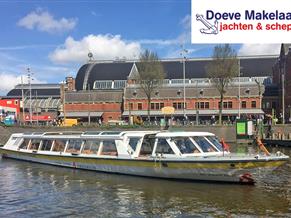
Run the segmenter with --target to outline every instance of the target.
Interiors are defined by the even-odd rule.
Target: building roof
[[[58,97],[56,98],[60,97],[60,84],[31,84],[31,92],[32,98],[36,98]],[[10,90],[7,94],[7,97],[10,98],[14,97],[15,98],[21,98],[22,96],[22,90],[23,88],[24,97],[29,96],[30,94],[30,85],[28,84],[22,84],[24,85],[18,84],[20,85],[16,85],[14,89]]]
[[[90,91],[68,92],[65,93],[65,97],[66,103],[79,103],[102,102],[117,102],[121,103],[123,98],[123,91],[118,91],[104,90],[100,91],[92,90]]]
[[[77,74],[76,79],[76,90],[82,90],[87,89],[87,84],[89,84],[91,89],[93,89],[93,85],[96,80],[126,80],[130,73],[133,66],[134,61],[125,61],[123,62],[91,62],[84,65],[80,68]],[[239,57],[240,61],[241,70],[241,74],[245,77],[253,77],[268,76],[272,76],[272,68],[278,56],[256,56],[254,57]],[[186,78],[207,78],[207,73],[205,69],[206,65],[211,62],[212,58],[206,58],[202,59],[195,58],[197,59],[187,59],[185,65],[185,71]],[[183,67],[181,59],[171,59],[169,60],[161,60],[164,66],[166,73],[166,79],[183,79]]]
[[[127,78],[132,68],[133,64],[132,62],[113,62],[111,63],[92,63],[83,65],[78,72],[76,78],[76,90],[81,90],[88,89],[87,83],[89,85],[91,91],[93,88],[94,82],[97,80],[127,80]]]
[[[186,98],[210,98],[219,97],[220,95],[218,91],[215,87],[211,86],[200,86],[196,87],[195,85],[187,85],[185,90]],[[179,86],[175,86],[161,87],[153,93],[152,99],[183,99],[183,85]],[[259,89],[257,85],[251,84],[246,85],[240,85],[240,97],[250,97],[255,96],[256,98],[259,94]],[[145,99],[147,98],[143,90],[137,87],[129,87],[131,88],[126,88],[125,93],[125,99]],[[239,92],[239,86],[231,84],[226,90],[225,97],[237,97]],[[262,85],[262,92],[264,92],[264,88]]]

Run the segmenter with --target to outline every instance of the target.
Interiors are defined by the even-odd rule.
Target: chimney
[[[72,77],[66,77],[66,83],[68,92],[69,91],[74,91],[75,89],[75,79]]]

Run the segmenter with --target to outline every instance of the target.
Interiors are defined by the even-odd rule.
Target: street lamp
[[[185,120],[186,116],[186,89],[185,85],[186,81],[185,78],[185,74],[186,68],[185,70],[186,65],[185,67],[186,61],[186,55],[188,52],[189,51],[185,49],[183,45],[181,47],[182,49],[180,55],[182,56],[183,60],[183,115]]]
[[[285,122],[285,82],[286,66],[286,60],[284,60],[284,66],[282,76],[282,124],[286,123]]]
[[[238,119],[240,119],[240,111],[241,107],[240,94],[240,82],[241,70],[240,63],[240,59],[238,59]]]
[[[88,110],[88,125],[92,124],[91,123],[91,95],[90,88],[90,84],[88,83],[87,85],[89,97]]]
[[[33,73],[31,73],[31,71],[29,67],[27,69],[27,75],[29,86],[30,94],[29,99],[30,97],[30,102],[29,106],[30,108],[29,107],[30,120],[30,124],[32,124],[32,93],[31,82],[33,79],[32,77]]]
[[[22,115],[23,125],[25,122],[25,112],[24,97],[24,89],[23,80],[23,76],[21,76],[21,83],[22,91],[21,89],[22,93]]]

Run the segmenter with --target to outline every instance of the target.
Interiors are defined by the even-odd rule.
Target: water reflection
[[[215,216],[242,215],[281,216],[285,217],[291,216],[290,205],[290,162],[271,175],[266,182],[260,182],[255,186],[248,186],[221,184],[182,182],[117,175],[99,173],[55,167],[4,159],[0,163],[0,216],[72,216],[129,217],[162,215],[168,217],[194,215],[202,216],[207,215]],[[290,149],[284,152],[290,154]]]

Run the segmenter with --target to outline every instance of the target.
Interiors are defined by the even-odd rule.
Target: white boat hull
[[[258,179],[283,164],[286,160],[275,158],[267,160],[228,160],[214,161],[201,159],[185,160],[177,160],[145,159],[122,159],[118,158],[82,157],[69,154],[63,155],[52,155],[29,152],[23,152],[1,149],[0,151],[4,158],[10,158],[27,161],[58,166],[89,170],[111,173],[160,178],[171,179],[193,180],[226,182],[232,182],[253,183]]]

